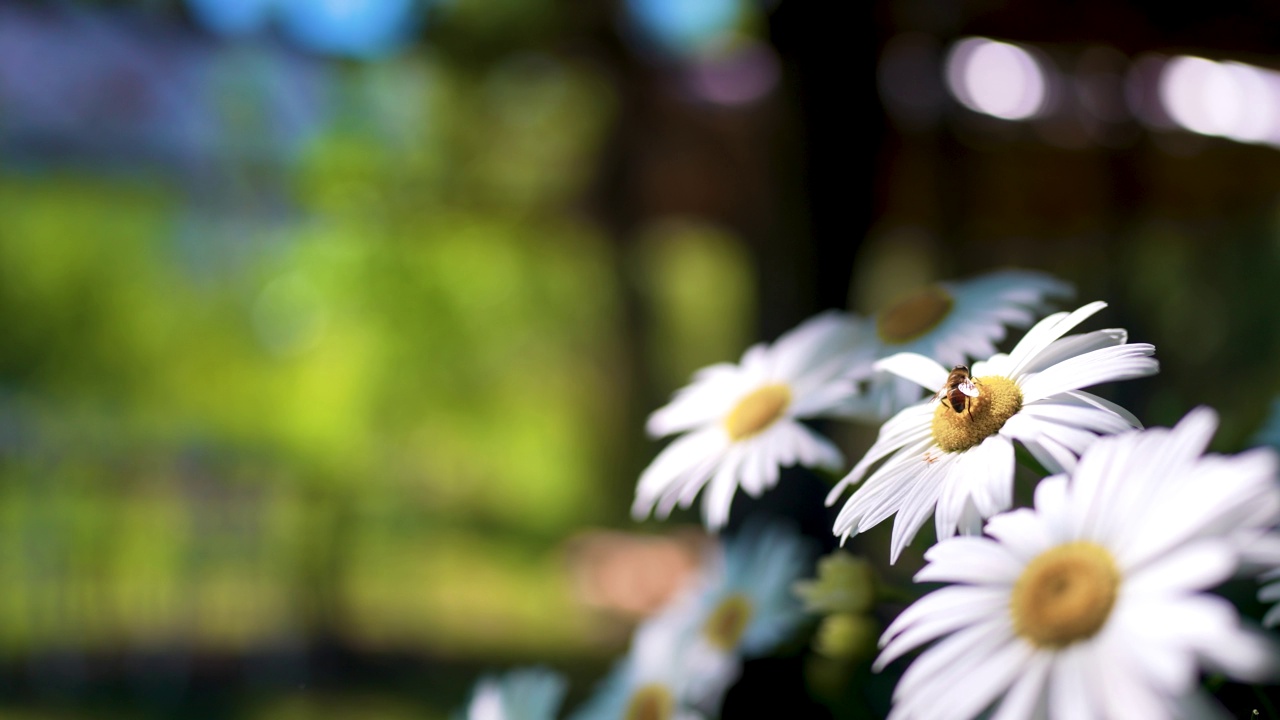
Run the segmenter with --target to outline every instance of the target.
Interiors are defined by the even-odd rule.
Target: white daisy
[[[640,521],[656,508],[656,515],[665,518],[677,503],[686,508],[705,484],[711,482],[703,501],[703,518],[709,529],[719,530],[727,521],[733,496],[738,486],[754,497],[778,483],[780,466],[797,464],[836,470],[843,464],[842,455],[833,444],[801,423],[802,418],[845,415],[857,386],[844,375],[860,364],[870,367],[871,358],[867,350],[868,325],[842,313],[828,312],[815,316],[780,337],[772,346],[757,343],[745,352],[740,364],[721,363],[697,372],[692,383],[677,393],[669,404],[651,414],[646,428],[653,437],[687,433],[667,446],[640,476],[632,509],[633,516]]]
[[[1072,328],[1107,305],[1097,301],[1070,313],[1054,313],[1033,326],[1009,354],[998,354],[973,366],[973,397],[962,396],[959,406],[935,397],[905,409],[884,424],[874,445],[827,497],[827,505],[833,504],[847,486],[861,481],[871,465],[888,458],[844,504],[833,530],[844,538],[865,531],[896,513],[891,546],[892,563],[936,508],[937,538],[944,539],[958,531],[972,535],[980,531],[982,520],[1011,507],[1015,439],[1052,473],[1072,469],[1079,454],[1102,434],[1118,433],[1141,425],[1134,416],[1122,408],[1080,389],[1095,384],[1150,375],[1159,369],[1150,344],[1127,344],[1126,330],[1108,329],[1063,337]],[[949,370],[927,357],[904,353],[882,360],[876,366],[936,391],[948,384]]]
[[[627,659],[612,673],[604,688],[573,720],[593,720],[607,718],[675,718],[691,712],[717,716],[725,693],[739,675],[742,658],[772,653],[807,617],[790,587],[807,574],[813,562],[808,540],[783,526],[747,523],[737,535],[709,551],[698,578],[656,617],[646,622],[637,632]]]
[[[1189,703],[1204,703],[1196,685],[1200,667],[1250,683],[1274,676],[1278,650],[1261,634],[1241,626],[1235,607],[1222,598],[1202,592],[1231,577],[1241,559],[1238,536],[1273,526],[1280,518],[1276,454],[1268,448],[1234,456],[1202,456],[1218,423],[1214,412],[1204,407],[1191,412],[1174,428],[1128,433],[1098,440],[1083,455],[1069,478],[1061,475],[1042,480],[1035,492],[1035,507],[997,515],[986,526],[987,537],[959,537],[940,542],[925,553],[929,564],[916,575],[916,581],[957,583],[928,594],[905,610],[883,634],[876,671],[916,647],[939,640],[912,663],[896,686],[891,719],[965,720],[990,709],[993,720],[1020,718],[1167,718],[1186,714]]]
[[[552,720],[556,716],[566,690],[566,682],[559,674],[543,669],[533,668],[511,671],[500,677],[485,677],[478,682],[466,711],[465,720]]]
[[[738,656],[720,653],[704,653],[704,648],[693,641],[702,618],[693,604],[677,602],[647,621],[637,629],[627,656],[616,666],[593,696],[571,716],[571,720],[699,720],[708,715],[717,715],[725,692],[740,674],[741,664]]]
[[[806,618],[803,606],[792,590],[793,583],[806,576],[813,563],[813,549],[805,538],[781,525],[766,526],[750,521],[737,535],[710,553],[698,584],[691,595],[702,619],[699,639],[719,651],[752,657],[766,654],[776,649]]]
[[[869,338],[876,359],[902,352],[911,352],[935,359],[947,367],[966,363],[973,358],[990,356],[996,352],[995,344],[1004,339],[1007,326],[1026,327],[1047,310],[1047,301],[1052,298],[1070,298],[1074,293],[1072,286],[1043,273],[1030,271],[1004,270],[964,280],[940,282],[903,299],[877,315],[874,334]],[[857,379],[868,379],[868,386],[857,402],[858,416],[881,421],[920,399],[920,387],[886,372],[876,372]]]

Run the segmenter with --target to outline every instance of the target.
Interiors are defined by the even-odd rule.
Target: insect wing
[[[970,380],[966,380],[956,385],[957,389],[964,394],[970,397],[978,397],[980,393],[978,387]]]

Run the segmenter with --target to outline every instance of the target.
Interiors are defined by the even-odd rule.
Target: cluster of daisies
[[[751,346],[738,363],[708,366],[649,419],[647,430],[655,437],[677,435],[640,476],[632,509],[636,520],[690,506],[700,494],[704,524],[714,532],[727,525],[737,491],[759,498],[779,482],[781,468],[795,464],[840,473],[846,466],[839,448],[801,421],[822,418],[882,422],[876,440],[826,497],[832,506],[851,489],[831,528],[842,541],[893,518],[889,562],[895,563],[932,516],[936,539],[915,582],[945,583],[902,611],[881,636],[876,671],[921,648],[895,687],[891,718],[1152,718],[1213,716],[1214,700],[1198,688],[1202,670],[1247,682],[1272,682],[1280,672],[1280,654],[1272,636],[1242,620],[1235,607],[1212,590],[1233,577],[1262,579],[1261,601],[1280,600],[1280,492],[1275,451],[1265,447],[1230,457],[1206,453],[1218,420],[1208,408],[1195,409],[1171,429],[1147,429],[1126,409],[1086,390],[1097,385],[1156,374],[1153,345],[1129,342],[1125,329],[1077,330],[1107,306],[1102,302],[1046,315],[1051,303],[1071,296],[1070,286],[1040,273],[1004,271],[961,282],[939,283],[870,319],[832,311],[810,319],[769,345]],[[809,568],[795,541],[772,529],[735,537],[723,563],[708,562],[704,581],[638,630],[629,656],[577,718],[675,718],[715,716],[742,654],[768,652],[800,618],[788,589]],[[551,717],[483,711],[533,682],[516,676],[479,686],[469,718]],[[1018,462],[1037,471],[1033,506],[1014,509],[1014,476]],[[996,349],[1010,327],[1028,329],[1006,354]],[[545,680],[539,697],[558,696]],[[1280,623],[1274,608],[1263,623]]]
[[[568,717],[572,720],[695,720],[717,716],[724,694],[740,675],[743,659],[771,654],[807,617],[790,589],[813,562],[810,542],[785,526],[750,524],[728,541],[712,543],[697,574],[665,607],[636,628],[628,654],[616,665],[593,696]],[[479,681],[466,711],[466,720],[550,720],[556,716],[566,688],[562,677],[546,669],[526,669]]]

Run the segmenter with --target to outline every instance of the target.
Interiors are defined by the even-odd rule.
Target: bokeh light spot
[[[1048,82],[1045,69],[1027,50],[1011,44],[982,38],[968,38],[957,43],[948,55],[946,66],[947,84],[953,95],[965,106],[977,112],[1008,120],[1024,120],[1036,116],[1044,109],[1048,95]]]

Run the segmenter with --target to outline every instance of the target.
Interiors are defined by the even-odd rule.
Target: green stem
[[[877,584],[876,589],[876,597],[877,601],[886,602],[892,602],[911,603],[923,596],[906,588],[882,584]]]
[[[1266,713],[1268,720],[1280,720],[1280,714],[1277,713],[1277,709],[1264,692],[1255,686],[1250,686],[1257,697],[1259,702]]]

